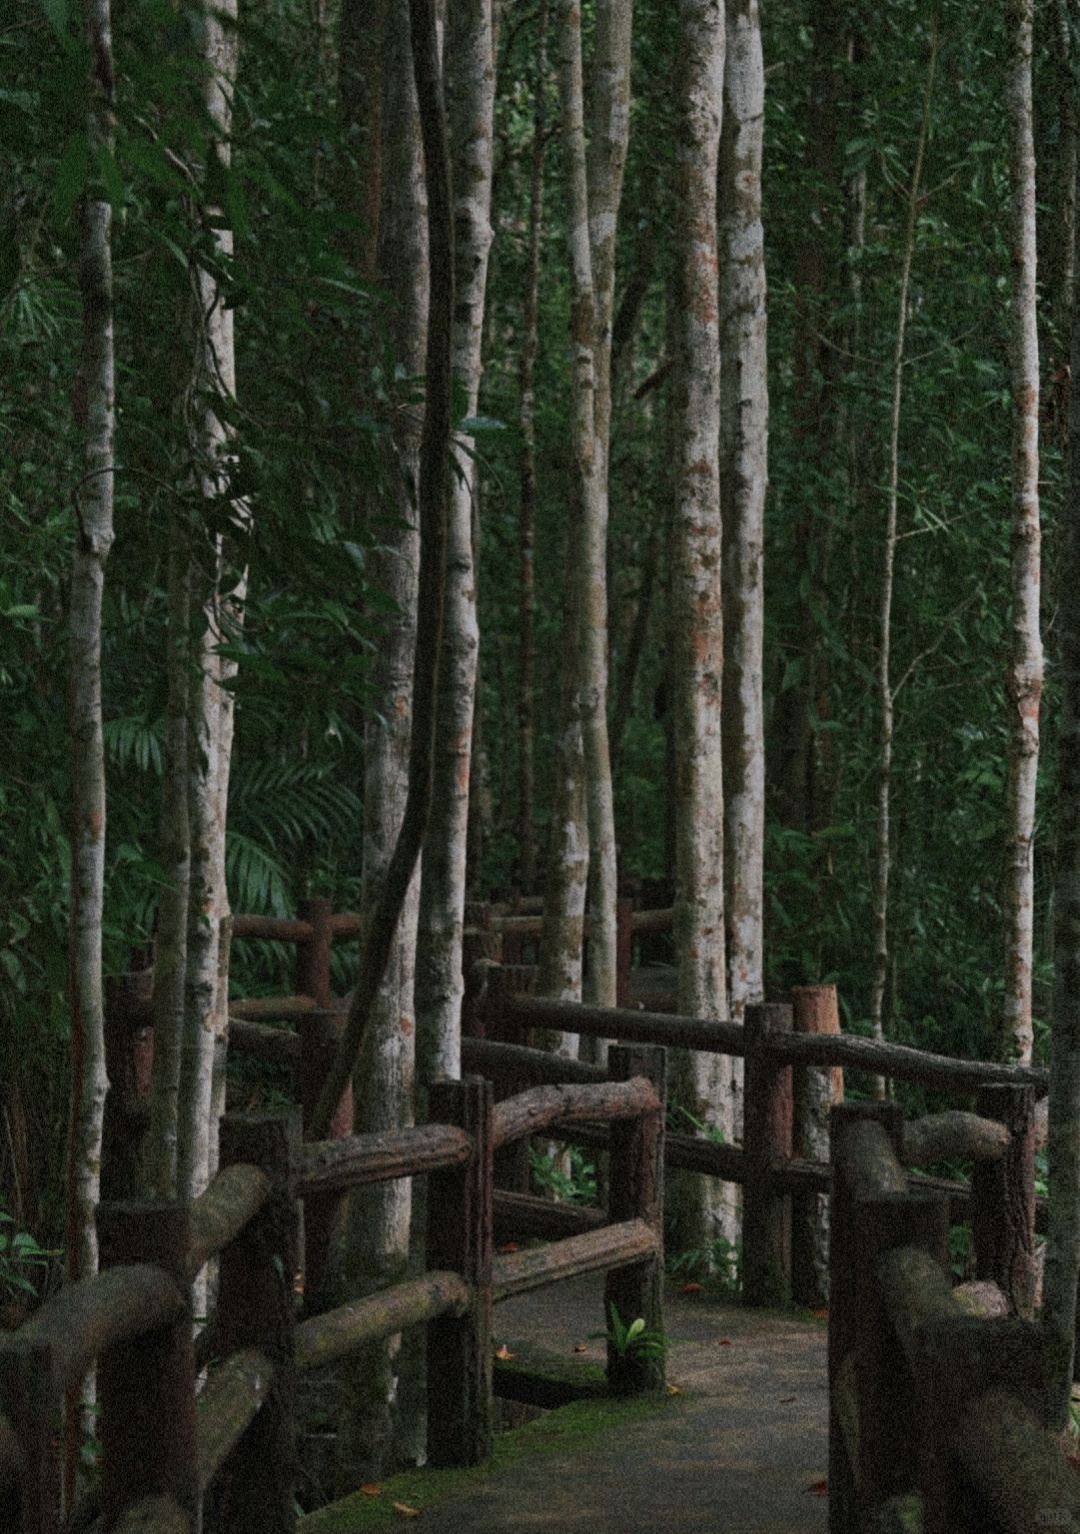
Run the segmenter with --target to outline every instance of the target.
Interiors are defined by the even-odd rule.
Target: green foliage
[[[571,1146],[564,1152],[551,1150],[541,1151],[530,1142],[529,1153],[530,1175],[534,1185],[540,1192],[549,1192],[563,1202],[578,1204],[592,1204],[596,1202],[597,1190],[595,1164],[577,1147]]]
[[[628,1323],[624,1323],[615,1304],[611,1302],[609,1306],[610,1325],[607,1331],[589,1334],[592,1339],[605,1338],[620,1359],[634,1358],[663,1359],[667,1351],[667,1341],[664,1332],[647,1328],[644,1318],[639,1317]]]
[[[44,1278],[51,1260],[58,1255],[55,1251],[43,1249],[30,1233],[16,1229],[14,1219],[0,1202],[0,1299],[7,1300],[38,1297],[39,1288],[32,1275],[36,1275],[39,1281]]]

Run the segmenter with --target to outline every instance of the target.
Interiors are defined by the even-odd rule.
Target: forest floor
[[[426,1534],[508,1534],[534,1530],[557,1534],[652,1534],[661,1528],[684,1534],[707,1530],[714,1534],[825,1534],[827,1439],[826,1325],[822,1319],[748,1310],[701,1295],[670,1291],[666,1301],[669,1384],[678,1389],[655,1403],[584,1402],[547,1412],[511,1433],[499,1434],[493,1467],[469,1472],[413,1472],[304,1518],[301,1534],[355,1534],[420,1515],[416,1527]],[[589,1337],[602,1327],[602,1277],[591,1276],[515,1298],[495,1308],[495,1341],[519,1362],[546,1364],[556,1373],[598,1374],[605,1343]]]

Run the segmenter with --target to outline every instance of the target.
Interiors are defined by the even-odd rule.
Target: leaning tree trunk
[[[83,204],[79,274],[83,311],[83,341],[80,369],[85,401],[83,476],[73,495],[78,529],[73,556],[69,626],[73,790],[72,905],[70,925],[70,997],[72,1036],[72,1075],[67,1174],[67,1265],[69,1281],[90,1277],[97,1271],[96,1210],[99,1198],[104,1108],[108,1085],[105,1062],[102,963],[106,812],[101,683],[101,624],[105,566],[113,541],[115,386],[110,202],[94,189]],[[87,132],[92,147],[107,150],[112,139],[113,64],[109,0],[88,0],[84,20],[92,67]],[[75,1401],[70,1397],[66,1489],[73,1492]],[[92,1387],[85,1404],[92,1407]]]
[[[764,74],[757,0],[727,0],[724,105],[719,157],[721,381],[720,490],[723,525],[724,674],[722,723],[725,830],[725,899],[730,1008],[733,1019],[741,1023],[745,1004],[763,1000],[763,881],[765,776],[762,683],[763,629],[763,540],[767,463],[768,401],[766,359],[766,286],[761,209]]]
[[[680,0],[676,165],[677,378],[674,523],[671,552],[671,668],[674,721],[676,844],[675,935],[680,1013],[721,1020],[727,1016],[724,931],[721,718],[723,640],[719,466],[720,413],[717,254],[717,178],[725,51],[725,19],[720,0]],[[729,1057],[679,1051],[673,1063],[673,1100],[697,1124],[733,1135],[734,1080]],[[697,1178],[681,1186],[674,1213],[676,1249],[708,1253],[717,1234],[733,1242],[737,1233],[733,1201],[717,1203],[709,1183]]]
[[[1061,530],[1061,556],[1058,617],[1062,698],[1059,743],[1058,814],[1054,933],[1054,982],[1052,1012],[1052,1048],[1048,1143],[1049,1165],[1049,1223],[1044,1290],[1043,1325],[1049,1342],[1048,1381],[1057,1427],[1064,1429],[1068,1421],[1074,1366],[1077,1289],[1077,1255],[1080,1244],[1080,1073],[1080,388],[1071,389],[1067,468]],[[1080,288],[1075,285],[1080,265],[1080,250],[1075,261],[1071,355],[1072,377],[1080,381]]]
[[[462,952],[472,731],[479,635],[476,607],[472,517],[476,472],[473,440],[462,433],[455,444],[448,517],[446,590],[439,682],[436,756],[432,811],[424,846],[416,972],[417,1070],[421,1088],[433,1081],[460,1077],[460,1029],[463,988]],[[450,8],[445,60],[454,201],[456,275],[452,366],[469,418],[477,413],[487,269],[492,233],[490,220],[495,63],[493,54],[491,0],[464,0]]]
[[[205,627],[195,653],[195,676],[189,695],[188,747],[189,903],[186,938],[185,1009],[178,1100],[177,1182],[181,1197],[192,1200],[202,1192],[216,1168],[217,1116],[222,1104],[224,1054],[227,1038],[229,911],[225,872],[225,831],[233,726],[233,696],[228,686],[236,667],[218,652],[242,621],[247,576],[232,569],[226,538],[206,531],[193,536],[191,572],[193,606],[201,608]],[[222,404],[235,397],[234,313],[214,272],[198,264],[193,271],[193,373],[190,401],[192,480],[205,504],[228,497],[232,450]],[[237,0],[210,0],[205,15],[206,108],[213,130],[212,152],[225,167],[230,160],[232,104],[237,72]],[[208,206],[204,212],[217,251],[226,259],[233,253],[232,231],[223,224],[220,207]],[[234,500],[231,514],[239,526],[247,521],[247,507]]]
[[[891,777],[895,691],[891,671],[891,616],[894,588],[894,571],[898,531],[899,440],[908,295],[914,251],[923,161],[928,132],[937,50],[936,26],[933,32],[921,123],[908,199],[892,372],[888,491],[879,620],[878,693],[880,720],[875,859],[872,898],[873,944],[873,982],[871,1000],[871,1019],[874,1037],[882,1040],[885,986],[888,972],[888,896],[891,852],[890,833]],[[884,1096],[885,1078],[877,1078],[877,1095]]]
[[[1004,1050],[1026,1063],[1032,1051],[1033,852],[1043,658],[1039,619],[1040,587],[1039,440],[1039,365],[1036,317],[1036,198],[1031,69],[1034,0],[1007,0],[1008,52],[1005,93],[1008,118],[1011,192],[1010,233],[1011,256],[1010,359],[1014,413],[1012,465],[1012,514],[1011,547],[1012,640],[1006,687],[1009,709],[1009,738],[1006,798],[1006,890]]]

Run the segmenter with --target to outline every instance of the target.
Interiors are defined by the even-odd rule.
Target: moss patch
[[[401,1514],[394,1511],[394,1502],[419,1510],[480,1485],[494,1474],[504,1471],[523,1459],[577,1447],[603,1433],[666,1408],[668,1397],[652,1396],[628,1400],[602,1399],[580,1401],[549,1413],[519,1429],[496,1437],[492,1458],[487,1464],[470,1469],[437,1471],[422,1469],[406,1472],[380,1483],[380,1496],[369,1496],[360,1491],[298,1520],[298,1534],[364,1534],[368,1530],[401,1525]]]

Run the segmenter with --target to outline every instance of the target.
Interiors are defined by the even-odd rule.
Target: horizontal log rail
[[[273,1381],[273,1366],[265,1352],[249,1347],[232,1355],[211,1372],[197,1402],[198,1476],[200,1494],[205,1494],[262,1406]]]
[[[470,1153],[471,1139],[463,1130],[449,1125],[429,1124],[400,1130],[353,1136],[341,1140],[306,1143],[299,1150],[296,1182],[297,1192],[302,1196],[316,1193],[341,1192],[351,1187],[420,1174],[465,1163]]]
[[[660,1102],[653,1084],[645,1078],[634,1078],[628,1081],[589,1085],[556,1085],[535,1087],[497,1104],[494,1111],[492,1130],[493,1144],[496,1149],[514,1141],[547,1130],[555,1131],[577,1122],[611,1120],[635,1117],[659,1108]]]
[[[492,1298],[495,1303],[517,1294],[592,1272],[621,1268],[661,1254],[661,1240],[654,1227],[640,1219],[609,1225],[539,1247],[495,1256],[492,1268]]]
[[[504,1018],[524,1028],[539,1027],[609,1038],[742,1056],[745,1052],[743,1028],[737,1024],[619,1008],[605,1008],[522,995],[500,998],[498,1004]]]
[[[285,1028],[271,1026],[244,1018],[232,1012],[229,1019],[229,1048],[284,1066],[293,1066],[301,1061],[301,1040],[299,1035]],[[314,1011],[314,1007],[304,1007],[302,1016]]]
[[[892,1078],[934,1087],[958,1094],[967,1094],[989,1084],[1031,1085],[1040,1097],[1049,1091],[1049,1071],[1039,1067],[962,1060],[898,1044],[884,1043],[852,1034],[793,1034],[768,1039],[768,1049],[786,1063],[810,1066],[848,1066],[873,1074],[883,1074]]]
[[[608,1219],[606,1211],[594,1206],[565,1203],[510,1190],[495,1188],[493,1205],[496,1240],[538,1237],[548,1240],[556,1240],[604,1225]]]
[[[430,1321],[444,1315],[463,1316],[468,1309],[470,1297],[468,1286],[458,1274],[437,1270],[398,1284],[360,1300],[350,1302],[301,1323],[296,1332],[296,1368],[303,1372],[341,1361],[363,1345],[394,1335],[410,1326]]]
[[[235,1164],[221,1169],[205,1191],[192,1205],[190,1211],[190,1241],[187,1265],[188,1277],[193,1280],[210,1258],[216,1255],[238,1235],[264,1204],[270,1193],[270,1183],[264,1172],[258,1167],[242,1164]]]
[[[603,1067],[553,1054],[546,1051],[486,1039],[462,1038],[462,1069],[500,1079],[507,1078],[542,1084],[578,1083],[582,1084],[606,1082],[609,1078]]]

